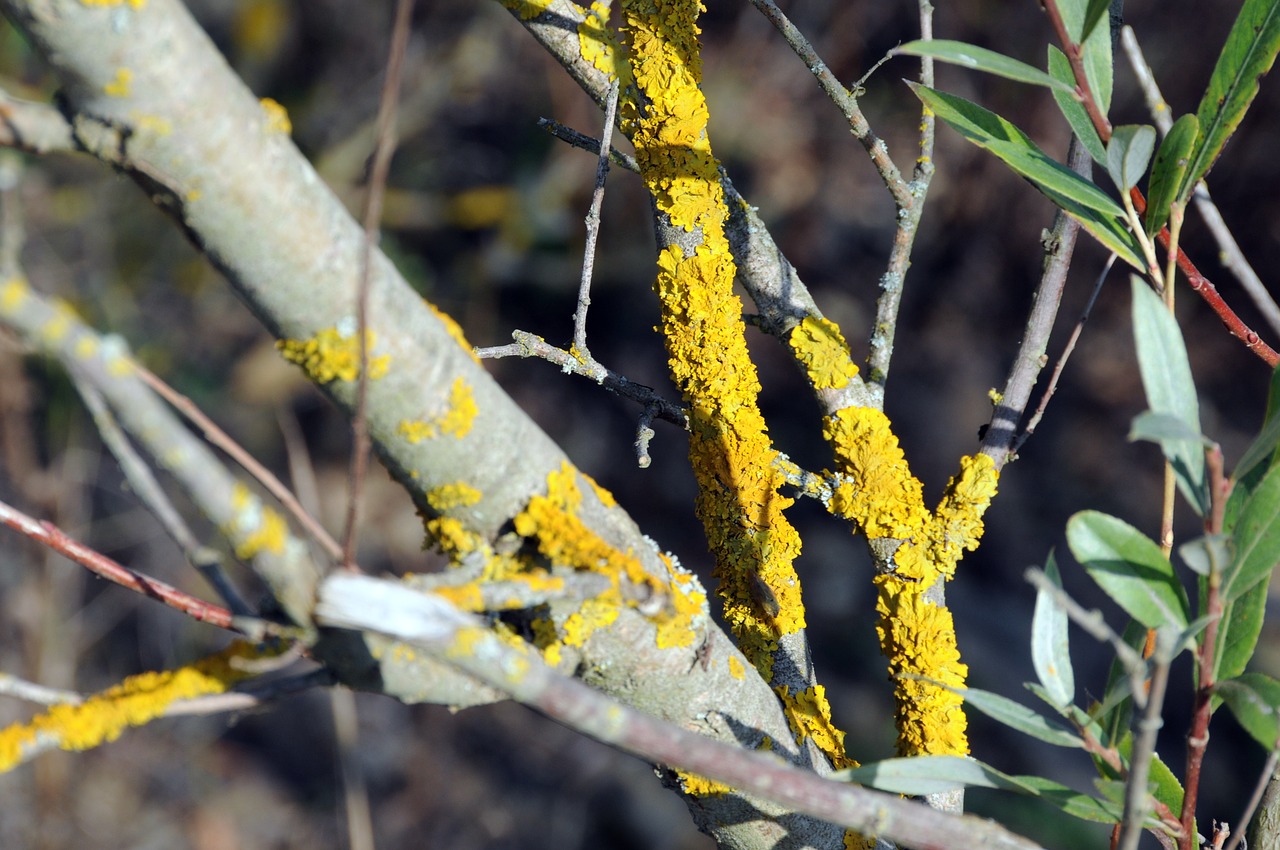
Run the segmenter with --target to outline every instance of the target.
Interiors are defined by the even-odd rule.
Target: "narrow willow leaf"
[[[1256,487],[1243,507],[1232,534],[1234,558],[1223,574],[1220,593],[1225,602],[1233,601],[1269,575],[1280,560],[1280,467],[1273,467]]]
[[[1199,122],[1195,115],[1184,115],[1175,122],[1161,143],[1156,153],[1149,182],[1147,210],[1144,221],[1144,228],[1149,237],[1153,237],[1163,228],[1169,217],[1172,203],[1185,203],[1186,198],[1178,196],[1189,162],[1189,158],[1199,133]]]
[[[1089,4],[1084,0],[1059,0],[1058,6],[1068,33],[1073,40],[1082,45],[1085,74],[1094,97],[1104,115],[1109,109],[1112,93],[1113,70],[1110,27],[1091,27],[1086,31],[1089,18]]]
[[[1067,539],[1073,554],[1099,586],[1130,615],[1148,628],[1167,626],[1186,628],[1189,621],[1189,604],[1183,587],[1178,581],[1171,564],[1154,541],[1120,519],[1095,511],[1084,511],[1074,515],[1068,522]]]
[[[1074,93],[1066,94],[1055,88],[1052,94],[1057,105],[1073,131],[1097,164],[1105,166],[1106,156],[1105,148],[1083,104],[1075,98]],[[1053,77],[1067,84],[1074,86],[1074,76],[1068,58],[1057,47],[1050,45],[1048,49],[1048,70]]]
[[[1208,575],[1213,567],[1223,571],[1232,560],[1232,544],[1229,536],[1220,534],[1202,536],[1181,544],[1178,548],[1179,555],[1191,570],[1199,575]]]
[[[1201,435],[1197,433],[1181,418],[1171,414],[1152,411],[1145,411],[1133,419],[1127,439],[1131,441],[1143,440],[1158,443],[1169,441],[1202,441]]]
[[[894,758],[838,772],[836,777],[878,790],[901,794],[918,795],[932,794],[968,787],[996,788],[1035,795],[1035,791],[1015,778],[972,758],[946,755],[926,755],[907,758]]]
[[[1015,171],[1025,177],[1054,203],[1080,222],[1091,235],[1135,268],[1145,269],[1140,246],[1124,224],[1124,215],[1119,205],[1096,186],[1048,156],[1014,125],[997,115],[967,100],[914,83],[909,83],[913,91],[935,114],[971,141],[995,154]]]
[[[1273,372],[1270,383],[1266,415],[1261,433],[1253,442],[1240,460],[1232,474],[1233,488],[1233,496],[1239,492],[1241,485],[1257,465],[1267,461],[1267,468],[1275,465],[1280,458],[1280,414],[1280,372],[1280,367]]]
[[[1270,574],[1224,607],[1214,659],[1216,681],[1237,677],[1243,672],[1256,650],[1263,624],[1270,580]]]
[[[1070,705],[1074,701],[1075,685],[1069,650],[1068,621],[1067,615],[1048,592],[1040,590],[1037,595],[1032,624],[1032,640],[1031,644],[1033,663],[1038,678],[1053,705],[1061,708]],[[1061,588],[1061,579],[1052,552],[1043,567],[1046,578],[1056,587]]]
[[[1182,808],[1184,793],[1183,787],[1173,772],[1158,754],[1154,754],[1149,767],[1149,782],[1152,786],[1151,791],[1156,800],[1166,806],[1173,812],[1180,812]]]
[[[970,101],[915,83],[908,83],[913,91],[936,115],[974,143],[989,150],[1038,187],[1047,188],[1084,206],[1117,218],[1123,218],[1123,211],[1113,199],[1100,189],[1047,155],[1022,131],[1002,117]]]
[[[1131,276],[1134,333],[1141,376],[1149,406],[1153,411],[1179,417],[1196,435],[1201,433],[1198,402],[1184,342],[1176,321],[1164,303],[1137,276]],[[1162,448],[1174,471],[1179,488],[1192,507],[1202,516],[1208,512],[1209,503],[1203,442],[1198,440],[1162,441]]]
[[[1115,128],[1106,149],[1107,156],[1106,165],[1110,176],[1118,188],[1125,193],[1135,186],[1144,175],[1153,154],[1157,135],[1154,127],[1147,125],[1123,125]]]
[[[900,54],[931,57],[937,60],[970,68],[1020,82],[1047,87],[1069,94],[1074,91],[1074,87],[1061,81],[1033,66],[1002,54],[964,42],[940,39],[907,42],[891,51],[891,55]]]
[[[1070,747],[1084,747],[1084,742],[1074,731],[1055,718],[1046,717],[1019,703],[995,693],[974,688],[953,689],[964,697],[966,705],[1009,727],[1035,738],[1057,746]]]
[[[1104,800],[1100,800],[1044,778],[1029,776],[1017,776],[1019,782],[1034,789],[1039,799],[1046,801],[1060,810],[1079,819],[1104,824],[1119,823],[1123,813],[1123,806]]]
[[[1241,725],[1267,750],[1276,749],[1280,736],[1280,716],[1277,711],[1280,706],[1280,681],[1258,673],[1247,673],[1237,678],[1218,683],[1217,691]]]
[[[1095,28],[1107,13],[1110,5],[1110,0],[1089,0],[1086,9],[1083,26],[1083,37],[1087,40],[1093,33]]]
[[[1193,153],[1180,196],[1188,197],[1192,188],[1210,169],[1247,111],[1258,91],[1260,78],[1270,70],[1280,48],[1280,3],[1275,0],[1245,0],[1220,55],[1197,111],[1200,128],[1200,142]]]

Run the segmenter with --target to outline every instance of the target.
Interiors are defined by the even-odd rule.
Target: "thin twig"
[[[325,687],[333,684],[333,675],[326,667],[301,674],[281,677],[267,682],[252,681],[237,689],[218,694],[174,701],[165,709],[164,716],[198,716],[255,709],[285,697],[318,687]]]
[[[219,427],[190,400],[141,365],[133,364],[138,377],[187,419],[199,428],[209,442],[227,454],[278,501],[319,544],[330,557],[340,560],[343,549],[311,513],[305,510],[294,495],[281,481]]]
[[[610,147],[618,100],[619,86],[616,79],[611,86],[606,103],[595,184],[589,211],[585,220],[587,230],[577,306],[574,316],[573,352],[584,358],[591,358],[586,339],[586,321],[588,308],[591,302],[590,293],[606,180],[609,168],[609,157],[607,152]]]
[[[6,673],[0,673],[0,695],[11,697],[43,705],[69,704],[74,705],[81,703],[85,697],[78,692],[44,686]]]
[[[911,183],[907,186],[913,202],[908,207],[898,203],[897,224],[888,265],[879,282],[881,293],[877,301],[876,315],[870,339],[868,365],[868,383],[883,392],[889,373],[901,300],[914,243],[925,206],[925,201],[935,169],[933,158],[936,118],[931,110],[924,108],[921,114],[919,152]],[[930,40],[932,36],[932,4],[927,0],[920,0],[919,11],[922,40]],[[923,85],[932,87],[934,82],[933,58],[922,57],[920,80]]]
[[[231,631],[245,633],[244,624],[227,609],[197,598],[166,583],[130,569],[71,538],[51,523],[39,521],[0,501],[0,522],[78,563],[97,575],[129,589],[155,599],[200,621]]]
[[[391,42],[377,119],[377,138],[362,217],[364,233],[364,248],[361,258],[356,299],[356,333],[359,361],[356,403],[352,419],[353,443],[349,468],[348,508],[343,537],[341,564],[345,570],[356,571],[356,549],[358,541],[359,511],[370,446],[367,417],[368,373],[368,307],[369,287],[390,163],[396,145],[395,124],[402,64],[408,41],[413,0],[398,0]]]
[[[78,392],[85,403],[105,444],[116,459],[134,494],[157,519],[166,532],[178,545],[190,564],[202,573],[235,616],[250,616],[254,613],[222,570],[220,556],[217,551],[200,543],[160,485],[152,471],[123,432],[100,392],[73,367],[69,373]]]
[[[1259,828],[1251,826],[1251,822],[1269,788],[1275,787],[1280,790],[1280,775],[1277,775],[1277,767],[1280,767],[1280,749],[1273,747],[1253,792],[1243,811],[1238,824],[1238,830],[1223,850],[1236,850],[1244,838],[1247,829],[1257,832]],[[1255,835],[1255,842],[1259,838]]]
[[[580,133],[554,120],[546,118],[538,118],[537,126],[545,130],[556,138],[569,144],[594,154],[599,155],[601,148],[600,141],[588,135]],[[609,150],[610,160],[613,164],[632,172],[639,174],[639,167],[634,157],[610,145]]]
[[[852,133],[867,151],[876,169],[899,209],[911,209],[918,201],[890,156],[884,142],[871,129],[857,102],[857,97],[839,81],[805,37],[772,0],[749,0],[774,25],[787,43],[815,77],[822,89],[837,107],[848,122]]]
[[[1048,15],[1071,66],[1077,87],[1077,94],[1104,144],[1111,138],[1111,125],[1102,112],[1092,92],[1083,63],[1083,46],[1073,40],[1067,30],[1065,22],[1055,0],[1041,0],[1043,6]]]
[[[512,332],[513,344],[475,349],[475,354],[482,359],[497,359],[514,356],[540,358],[559,366],[565,371],[589,378],[610,391],[655,410],[653,416],[675,424],[684,429],[688,428],[687,414],[682,407],[661,397],[650,387],[636,383],[605,367],[592,358],[579,359],[570,352],[551,345],[541,338],[529,332],[517,330]]]
[[[1200,214],[1219,248],[1219,258],[1223,266],[1235,276],[1274,332],[1280,335],[1280,308],[1243,253],[1217,207],[1211,199],[1206,183],[1202,180],[1194,190],[1193,199]],[[1162,134],[1167,134],[1173,123],[1172,111],[1162,94],[1131,27],[1126,26],[1121,29],[1121,41],[1153,119]]]
[[[1159,647],[1153,659],[1153,667],[1145,706],[1140,716],[1135,713],[1129,775],[1126,780],[1124,808],[1118,845],[1119,850],[1136,850],[1149,806],[1148,778],[1151,761],[1155,754],[1157,734],[1164,723],[1161,714],[1169,677],[1169,651]]]

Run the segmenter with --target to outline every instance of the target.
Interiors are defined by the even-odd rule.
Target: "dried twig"
[[[358,537],[359,509],[370,447],[367,417],[368,373],[368,306],[370,282],[389,167],[396,143],[395,124],[402,64],[408,41],[413,0],[398,0],[390,48],[377,119],[377,138],[362,217],[364,233],[364,249],[361,255],[356,302],[356,335],[359,359],[358,381],[355,408],[352,418],[353,443],[349,471],[349,503],[343,538],[341,563],[346,570],[356,570],[356,548]]]
[[[586,219],[586,237],[577,307],[574,316],[573,351],[581,357],[591,359],[586,339],[586,318],[590,300],[590,292],[598,237],[601,220],[600,216],[610,159],[607,152],[610,148],[620,90],[616,79],[611,86],[606,103],[595,184],[589,209]]]

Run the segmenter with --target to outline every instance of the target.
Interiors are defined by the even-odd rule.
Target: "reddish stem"
[[[125,587],[157,600],[186,614],[199,621],[232,631],[240,631],[234,626],[231,612],[227,609],[195,597],[168,584],[125,567],[104,555],[73,539],[49,522],[37,520],[0,501],[0,522],[78,563],[97,575]]]
[[[1091,90],[1083,63],[1083,45],[1075,42],[1070,36],[1055,0],[1042,0],[1042,6],[1048,15],[1071,66],[1077,85],[1076,95],[1084,107],[1104,144],[1110,140],[1112,128],[1108,120],[1101,111]]]
[[[1215,312],[1231,334],[1241,340],[1249,350],[1257,355],[1274,369],[1280,361],[1280,354],[1263,342],[1257,333],[1247,326],[1222,298],[1213,283],[1202,274],[1180,247],[1177,252],[1177,266],[1186,275],[1189,284]],[[1130,192],[1130,197],[1138,213],[1143,215],[1146,210],[1146,200],[1140,191],[1135,186]],[[1159,243],[1167,250],[1169,246],[1170,235],[1167,228],[1163,228],[1158,236]]]

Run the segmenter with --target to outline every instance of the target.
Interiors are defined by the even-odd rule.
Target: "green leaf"
[[[1011,728],[1050,744],[1066,747],[1084,747],[1084,742],[1074,731],[1056,719],[1046,717],[1019,703],[995,693],[974,688],[953,690],[964,697],[966,705]]]
[[[1143,440],[1157,443],[1187,441],[1200,442],[1204,439],[1181,418],[1171,414],[1145,411],[1133,419],[1127,439],[1131,441]]]
[[[1063,610],[1046,591],[1040,590],[1037,595],[1032,624],[1032,657],[1037,676],[1054,705],[1060,707],[1069,706],[1074,700],[1075,685],[1069,649],[1068,618]],[[1061,589],[1061,581],[1058,568],[1051,551],[1044,567],[1045,577],[1054,585]]]
[[[1207,174],[1247,111],[1257,93],[1260,78],[1269,71],[1280,48],[1280,3],[1275,0],[1245,0],[1220,55],[1197,111],[1200,128],[1200,141],[1192,155],[1180,195],[1187,198],[1195,184]]]
[[[1180,782],[1173,772],[1158,754],[1154,754],[1149,766],[1149,773],[1148,778],[1152,793],[1156,800],[1168,807],[1171,812],[1181,812],[1183,802],[1184,790]]]
[[[981,71],[1020,82],[1047,87],[1070,94],[1074,91],[1074,86],[1066,84],[1033,66],[1002,54],[964,42],[940,39],[911,41],[892,50],[889,55],[902,54],[927,57]]]
[[[1232,536],[1235,557],[1224,572],[1220,591],[1224,602],[1231,602],[1269,575],[1280,560],[1280,467],[1273,467],[1257,486],[1243,506]]]
[[[1241,725],[1251,735],[1267,750],[1275,749],[1280,741],[1280,718],[1276,709],[1280,704],[1280,681],[1258,673],[1247,673],[1237,678],[1218,683],[1217,691]]]
[[[1184,589],[1175,576],[1173,568],[1156,543],[1122,520],[1096,511],[1084,511],[1074,515],[1068,522],[1067,539],[1073,554],[1099,586],[1130,615],[1148,628],[1172,626],[1183,630],[1189,623],[1189,605]]]
[[[1277,448],[1280,444],[1280,403],[1280,368],[1276,368],[1271,377],[1266,413],[1263,427],[1259,435],[1245,452],[1232,474],[1233,488],[1233,495],[1237,494],[1241,485],[1253,470],[1266,459],[1268,468],[1274,466],[1280,459],[1280,452]]]
[[[1103,17],[1108,11],[1110,4],[1110,0],[1089,0],[1085,14],[1083,26],[1083,36],[1087,40]]]
[[[1113,72],[1110,27],[1088,27],[1090,11],[1086,0],[1059,0],[1058,6],[1068,33],[1073,40],[1082,44],[1085,74],[1100,109],[1104,115],[1108,112],[1112,95]]]
[[[1009,775],[972,758],[941,755],[891,759],[835,773],[832,777],[888,792],[912,795],[938,793],[966,787],[992,788],[1011,791],[1040,799],[1073,816],[1087,821],[1110,824],[1119,822],[1124,808],[1106,800],[1096,799],[1043,777]]]
[[[1199,122],[1195,115],[1184,115],[1175,122],[1161,143],[1156,153],[1149,183],[1148,200],[1144,223],[1145,232],[1152,238],[1163,228],[1169,217],[1171,207],[1175,202],[1184,204],[1187,198],[1178,196],[1189,162],[1189,158],[1199,132]]]
[[[1154,127],[1147,125],[1123,125],[1115,128],[1106,149],[1107,157],[1106,166],[1113,181],[1122,192],[1126,193],[1138,183],[1145,173],[1154,151],[1157,134]]]
[[[1149,406],[1155,412],[1179,417],[1196,435],[1201,433],[1198,402],[1184,342],[1176,321],[1162,300],[1135,276],[1131,276],[1134,333],[1140,370]],[[1161,441],[1162,448],[1174,471],[1179,488],[1192,507],[1203,517],[1210,509],[1202,440]]]
[[[992,152],[1065,211],[1081,222],[1088,232],[1136,268],[1145,269],[1140,246],[1124,225],[1124,213],[1118,204],[1096,186],[1045,154],[1033,141],[1007,120],[967,100],[914,83],[908,83],[920,100],[939,117],[972,142]]]
[[[1065,94],[1058,89],[1052,89],[1052,95],[1071,128],[1096,163],[1105,166],[1106,152],[1097,132],[1082,103],[1074,97],[1074,88],[1071,94]],[[1048,71],[1054,78],[1074,87],[1074,79],[1069,60],[1057,47],[1050,45],[1048,49]]]
[[[1269,575],[1225,606],[1219,628],[1214,660],[1215,680],[1219,681],[1235,677],[1242,673],[1255,652],[1264,620],[1270,580]]]
[[[1213,567],[1222,572],[1232,560],[1230,537],[1220,534],[1200,536],[1178,546],[1178,554],[1191,570],[1199,575],[1208,575]]]

